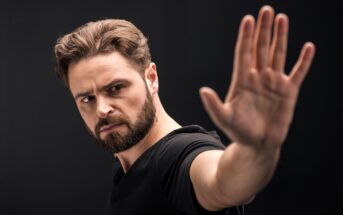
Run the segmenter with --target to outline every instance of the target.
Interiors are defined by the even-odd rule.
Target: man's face
[[[99,55],[93,57],[85,58],[76,63],[69,66],[69,86],[80,113],[88,129],[91,133],[98,141],[99,145],[111,152],[116,153],[126,150],[138,143],[149,131],[153,124],[155,117],[155,108],[149,91],[146,84],[138,72],[136,68],[131,65],[127,59],[117,52],[114,52],[109,54]]]

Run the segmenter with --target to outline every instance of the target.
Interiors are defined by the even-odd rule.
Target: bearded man
[[[159,85],[156,65],[152,62],[146,37],[131,23],[125,20],[111,19],[88,23],[59,39],[55,47],[58,75],[65,83],[74,98],[79,111],[90,132],[101,146],[115,155],[113,182],[105,214],[241,214],[240,206],[250,201],[270,180],[276,168],[282,145],[289,129],[301,84],[307,74],[315,52],[315,46],[309,42],[304,45],[297,62],[289,74],[284,73],[287,45],[288,17],[284,14],[274,15],[274,9],[265,5],[260,11],[256,24],[253,16],[247,15],[242,20],[236,45],[232,82],[225,100],[221,101],[215,91],[206,87],[200,88],[200,95],[206,109],[216,126],[233,141],[228,147],[224,146],[216,134],[196,125],[182,126],[166,113],[160,101],[158,93]]]

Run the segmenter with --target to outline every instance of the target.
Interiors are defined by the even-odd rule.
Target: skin
[[[236,45],[232,82],[224,101],[221,101],[215,91],[206,87],[200,88],[200,96],[207,111],[214,123],[234,142],[223,151],[213,150],[204,152],[197,156],[191,165],[190,176],[197,199],[201,206],[208,210],[218,210],[228,207],[241,204],[251,199],[270,181],[278,161],[281,148],[287,134],[293,115],[300,87],[308,71],[314,55],[315,49],[314,45],[308,42],[303,46],[298,60],[289,75],[285,74],[284,69],[287,45],[288,19],[285,14],[278,14],[275,19],[272,7],[264,6],[260,11],[256,26],[253,16],[246,15],[242,20]],[[70,88],[82,117],[86,124],[92,132],[99,119],[115,114],[119,116],[127,116],[131,122],[137,121],[137,116],[146,98],[146,84],[156,110],[156,119],[149,133],[135,146],[125,151],[115,154],[126,173],[138,157],[147,149],[168,133],[180,127],[165,111],[158,96],[158,78],[155,64],[151,63],[145,70],[143,79],[129,61],[117,52],[85,58],[70,66],[68,75]],[[103,89],[108,83],[115,80],[124,80],[128,85],[114,95]],[[92,104],[84,104],[87,96],[91,96],[95,99]],[[112,128],[122,132],[126,132],[126,128],[121,126]],[[105,132],[99,136],[104,138]],[[272,37],[273,22],[274,32]]]
[[[131,64],[127,59],[117,52],[114,52],[109,54],[105,54],[84,58],[76,63],[70,65],[68,71],[69,83],[70,89],[82,118],[90,131],[95,135],[95,127],[100,119],[104,119],[109,116],[127,117],[133,123],[137,121],[140,112],[146,99],[146,92],[151,95],[156,111],[156,117],[150,132],[136,145],[125,151],[114,154],[119,160],[126,173],[130,167],[139,156],[147,149],[168,133],[180,127],[164,110],[158,96],[158,80],[156,66],[153,62],[145,69],[143,78],[136,67]],[[128,128],[124,126],[113,126],[113,128],[107,129],[100,133],[100,138],[104,139],[107,134],[112,131],[116,131],[125,134]],[[118,88],[118,84],[123,86]],[[148,93],[146,90],[147,85]]]
[[[215,91],[206,87],[200,89],[200,96],[207,111],[215,124],[234,142],[224,151],[210,151],[200,154],[193,162],[190,173],[197,198],[201,205],[208,210],[216,210],[243,203],[250,199],[264,187],[270,180],[274,172],[279,156],[282,145],[286,137],[293,115],[300,87],[308,71],[314,56],[315,48],[313,44],[309,42],[305,43],[298,59],[291,72],[287,75],[284,70],[287,45],[288,19],[285,14],[278,14],[274,20],[274,10],[268,6],[264,6],[260,11],[256,26],[254,18],[248,15],[243,18],[240,27],[236,46],[232,81],[225,100],[221,101]],[[271,35],[274,21],[274,29],[273,38]]]

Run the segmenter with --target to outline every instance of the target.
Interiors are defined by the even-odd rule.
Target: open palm
[[[287,134],[293,115],[300,87],[309,69],[314,55],[315,49],[314,45],[309,42],[304,45],[298,59],[291,72],[287,75],[284,70],[286,56],[288,33],[288,19],[286,15],[282,14],[278,14],[274,21],[274,12],[271,7],[265,6],[260,11],[256,26],[253,17],[249,15],[245,16],[241,23],[238,38],[236,46],[232,82],[225,100],[222,102],[214,90],[204,87],[200,90],[200,94],[205,107],[215,124],[229,137],[234,141],[240,144],[244,144],[259,147],[279,147],[283,142]],[[274,31],[272,35],[273,21],[274,23]]]

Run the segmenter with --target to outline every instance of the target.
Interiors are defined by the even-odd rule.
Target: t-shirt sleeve
[[[201,207],[196,199],[189,173],[190,167],[196,156],[205,151],[212,150],[222,150],[226,149],[219,139],[207,134],[199,133],[192,133],[190,134],[180,134],[173,138],[164,146],[159,154],[158,169],[161,181],[163,191],[166,193],[168,199],[173,205],[176,208],[180,211],[187,214],[226,214],[222,211],[216,212],[210,212],[205,210]]]

